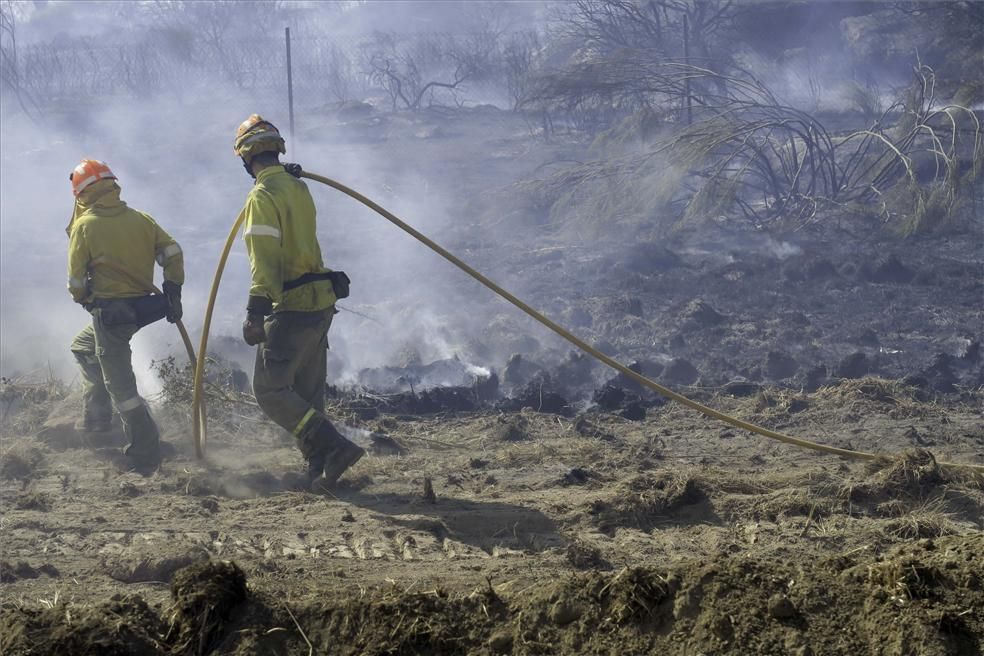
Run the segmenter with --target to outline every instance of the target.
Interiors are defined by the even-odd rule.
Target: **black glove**
[[[243,337],[245,342],[250,346],[254,346],[265,341],[266,337],[264,325],[264,317],[272,312],[272,302],[269,298],[257,296],[250,296],[247,305],[247,316],[243,324]]]
[[[265,341],[266,337],[264,325],[264,317],[258,314],[248,313],[246,318],[243,323],[243,338],[246,343],[251,346],[255,346]]]
[[[286,171],[295,177],[301,178],[300,177],[302,170],[301,165],[296,163],[284,163],[283,165]]]
[[[163,293],[167,297],[168,305],[165,314],[167,321],[173,324],[182,319],[183,311],[181,300],[181,285],[165,279],[162,286]]]

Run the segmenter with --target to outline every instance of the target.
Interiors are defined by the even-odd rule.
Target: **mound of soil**
[[[842,359],[835,370],[834,375],[840,378],[857,379],[866,376],[871,370],[871,364],[867,356],[864,352],[859,351],[851,354]]]
[[[163,642],[164,624],[142,597],[135,595],[115,595],[109,602],[94,606],[74,608],[69,613],[61,603],[44,609],[4,605],[0,610],[0,652],[8,656],[61,656],[69,654],[83,656],[105,656],[162,655],[168,653]]]
[[[668,569],[658,567],[628,567],[613,575],[592,571],[512,597],[501,598],[490,588],[457,599],[438,591],[424,594],[387,591],[372,599],[360,599],[309,611],[302,621],[313,643],[333,645],[339,654],[488,653],[515,654],[660,653],[675,655],[699,653],[731,654],[766,653],[798,654],[869,653],[917,654],[931,656],[980,653],[984,615],[979,610],[984,594],[978,573],[984,565],[984,537],[972,536],[927,540],[875,557],[855,559],[856,553],[822,561],[788,562],[728,555],[704,563],[691,561]]]
[[[862,273],[866,278],[872,282],[884,284],[906,284],[912,281],[917,273],[901,262],[899,258],[893,254],[876,262],[874,267],[862,266]]]
[[[308,609],[298,615],[298,621],[304,626],[312,643],[331,647],[331,653],[348,656],[392,654],[396,655],[465,653],[486,642],[493,626],[508,619],[507,606],[489,588],[467,598],[454,598],[442,591],[405,593],[401,590],[384,592],[375,599],[354,599]],[[500,653],[510,653],[511,644],[502,643],[509,648]]]
[[[588,653],[741,654],[755,653],[810,654],[857,653],[914,654],[933,656],[980,653],[984,645],[984,592],[979,573],[984,570],[984,535],[969,535],[917,541],[875,555],[855,550],[829,558],[798,561],[728,554],[705,560],[689,560],[670,567],[648,566],[627,567],[614,574],[590,571],[510,594],[498,591],[489,583],[469,594],[453,595],[438,589],[421,593],[390,586],[367,594],[298,605],[294,617],[312,646],[340,656],[439,653],[555,654],[563,656]],[[227,614],[245,601],[236,632],[222,641],[222,653],[251,653],[266,626],[249,626],[249,620],[273,622],[261,599],[247,600],[243,573],[228,562],[190,567],[174,586],[176,608],[170,633],[141,597],[117,596],[107,604],[66,613],[64,606],[34,611],[7,605],[0,609],[0,651],[15,656],[30,654],[208,654],[224,631]],[[585,566],[606,564],[587,546],[569,557]],[[298,633],[276,653],[306,653],[306,644]]]
[[[54,578],[60,577],[60,573],[57,568],[49,564],[44,564],[36,568],[24,561],[19,561],[15,565],[5,561],[0,561],[0,583],[10,583],[18,580],[39,578],[42,574]]]
[[[490,394],[483,384],[479,390],[476,386],[468,387],[435,387],[418,392],[403,392],[387,396],[367,395],[359,395],[353,398],[343,398],[342,407],[364,419],[374,419],[381,413],[404,415],[428,415],[443,412],[463,412],[476,410]],[[497,378],[495,388],[497,389]]]
[[[172,651],[182,654],[206,654],[221,640],[233,610],[247,599],[246,576],[236,563],[225,561],[208,561],[195,564],[180,570],[175,574],[171,587],[171,594],[174,604],[169,620],[168,636],[173,645]]]
[[[601,410],[609,412],[614,411],[621,408],[627,397],[624,389],[610,383],[605,385],[594,393],[592,400]]]
[[[514,396],[499,403],[497,407],[501,410],[510,411],[516,411],[525,408],[529,408],[536,412],[569,416],[573,415],[573,408],[568,400],[558,392],[551,389],[549,378],[538,378],[533,380]]]
[[[663,378],[669,383],[673,384],[690,385],[695,383],[698,379],[700,374],[698,370],[688,359],[678,358],[672,361],[663,373]]]
[[[696,299],[687,305],[682,314],[684,318],[699,326],[706,327],[715,326],[725,322],[727,318],[708,303],[700,299]]]

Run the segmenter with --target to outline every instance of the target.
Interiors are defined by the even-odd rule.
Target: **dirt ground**
[[[984,647],[984,480],[940,465],[937,461],[983,462],[982,395],[935,403],[917,400],[914,388],[869,377],[803,393],[769,388],[748,397],[709,392],[704,400],[735,415],[837,445],[905,455],[872,463],[850,462],[799,450],[735,431],[670,404],[651,408],[642,422],[599,411],[570,417],[531,411],[389,415],[361,421],[340,402],[333,410],[354,426],[394,436],[407,448],[404,455],[372,454],[352,469],[335,497],[290,490],[301,459],[286,437],[261,424],[231,433],[216,424],[204,463],[195,460],[185,431],[172,429],[165,437],[174,448],[161,470],[148,478],[126,471],[118,453],[121,434],[88,445],[69,427],[78,398],[56,402],[40,432],[4,439],[0,651],[5,654],[282,654],[315,653],[344,654],[833,654],[978,654]]]

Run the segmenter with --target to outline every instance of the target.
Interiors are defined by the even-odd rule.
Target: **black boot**
[[[298,446],[308,463],[308,475],[312,491],[319,492],[332,488],[343,473],[363,456],[365,451],[345,438],[326,417],[322,416],[298,437]]]
[[[320,477],[323,475],[326,460],[326,456],[323,452],[307,459],[306,480],[305,489],[311,489],[312,484]]]
[[[314,481],[311,488],[317,492],[333,489],[342,475],[365,455],[365,450],[342,436],[343,442],[334,450],[328,454],[322,477]]]
[[[130,443],[124,450],[124,455],[129,458],[135,470],[144,474],[152,473],[159,468],[161,461],[159,438],[159,431],[145,405],[135,409],[121,413],[124,431]]]

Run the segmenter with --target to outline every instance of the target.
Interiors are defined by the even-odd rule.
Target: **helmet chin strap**
[[[253,171],[252,171],[250,163],[246,159],[246,158],[241,156],[242,161],[244,168],[251,178],[255,180],[256,177]]]

